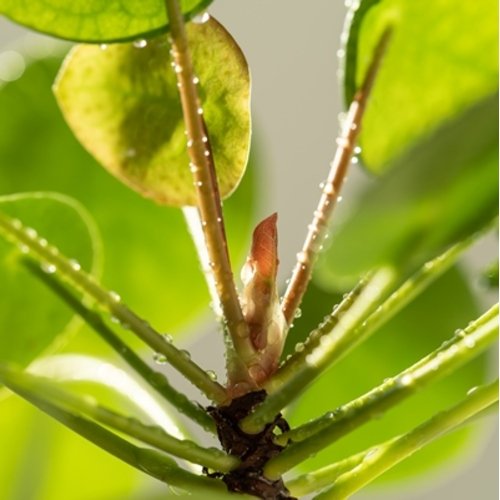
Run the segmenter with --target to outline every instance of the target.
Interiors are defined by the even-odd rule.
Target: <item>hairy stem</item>
[[[338,147],[334,158],[331,164],[331,169],[324,184],[321,197],[301,251],[297,256],[297,262],[282,301],[282,309],[288,325],[292,322],[299,307],[311,277],[313,267],[327,230],[330,219],[339,197],[355,147],[367,101],[383,56],[387,46],[391,30],[387,30],[382,36],[374,52],[373,59],[362,84],[356,93],[349,109],[340,138],[337,141]]]
[[[336,359],[339,346],[343,345],[352,333],[383,301],[394,287],[398,280],[398,276],[392,268],[383,268],[373,274],[359,292],[348,309],[344,313],[328,335],[323,335],[322,342],[305,356],[303,364],[294,372],[286,372],[286,377],[278,371],[269,381],[269,385],[275,389],[255,411],[241,422],[241,426],[244,431],[250,433],[257,433],[268,423],[274,420],[279,411],[290,403],[301,394],[304,389],[328,367]]]
[[[182,488],[206,488],[210,491],[225,491],[225,486],[221,482],[193,474],[182,469],[170,458],[153,450],[137,447],[101,426],[85,418],[54,403],[42,395],[43,393],[34,391],[30,383],[25,380],[27,376],[0,364],[0,378],[9,388],[41,410],[82,436],[123,461],[155,478],[168,484]]]
[[[290,446],[266,465],[266,474],[272,478],[279,476],[310,456],[327,447],[368,421],[394,406],[420,389],[455,370],[485,350],[498,337],[498,304],[473,322],[464,330],[460,331],[448,342],[399,374],[386,380],[383,384],[356,399],[316,420],[312,421],[277,438],[281,442],[293,441]]]
[[[200,406],[192,402],[189,398],[172,387],[165,375],[154,370],[131,349],[111,330],[98,313],[90,309],[75,295],[68,290],[58,279],[56,275],[44,273],[37,264],[27,258],[22,261],[29,271],[45,284],[64,302],[86,322],[108,345],[152,387],[166,400],[182,413],[208,431],[215,432],[214,422]]]
[[[154,350],[164,356],[167,361],[205,394],[211,400],[222,404],[226,399],[226,391],[222,386],[210,378],[208,374],[187,356],[153,328],[145,321],[123,304],[120,297],[114,292],[104,289],[96,282],[92,276],[83,271],[77,263],[69,260],[60,253],[57,248],[50,246],[45,239],[39,237],[33,229],[25,227],[19,220],[11,218],[4,214],[0,213],[0,234],[4,235],[7,240],[20,247],[21,251],[29,253],[31,257],[41,264],[43,270],[50,274],[56,273],[74,289],[95,300],[98,305],[109,312],[123,327],[130,330]]]
[[[195,76],[189,50],[183,17],[177,0],[165,0],[171,28],[172,50],[188,140],[188,150],[197,198],[197,203],[212,270],[219,299],[228,330],[237,353],[243,358],[249,357],[253,354],[253,350],[239,300],[229,259],[219,192],[210,144],[202,116],[203,111],[197,91]],[[249,379],[246,373],[228,374],[232,377]]]
[[[381,446],[368,456],[355,468],[341,475],[335,482],[332,488],[314,498],[318,500],[339,500],[347,498],[386,471],[405,459],[409,457],[429,443],[460,426],[466,421],[495,403],[498,399],[498,380],[488,385],[478,388],[465,399],[453,407],[436,415],[432,418],[401,437]]]

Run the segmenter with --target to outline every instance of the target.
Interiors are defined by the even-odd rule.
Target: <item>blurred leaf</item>
[[[98,46],[80,44],[70,52],[57,79],[54,89],[58,102],[69,125],[79,140],[107,170],[135,190],[161,204],[179,206],[196,204],[195,190],[187,152],[187,140],[175,73],[171,66],[171,47],[165,35],[148,41],[145,47],[139,48],[133,44],[115,44],[103,50]],[[211,143],[222,198],[229,196],[237,186],[246,169],[250,140],[250,84],[248,68],[243,54],[228,32],[214,18],[202,24],[188,24],[187,29],[193,61],[200,83],[200,95]]]
[[[390,24],[395,28],[365,114],[360,139],[363,163],[372,171],[380,172],[389,167],[388,162],[420,137],[435,129],[440,123],[456,116],[475,102],[498,89],[498,5],[494,0],[479,2],[454,2],[450,0],[435,0],[431,2],[399,0],[361,0],[346,31],[344,87],[345,99],[349,103],[369,64],[374,47],[385,28]]]
[[[0,409],[0,429],[2,433],[2,451],[0,455],[0,498],[7,500],[107,500],[111,498],[123,499],[143,482],[148,480],[145,476],[74,433],[16,396],[2,402]]]
[[[170,331],[192,320],[210,301],[201,271],[180,210],[155,206],[109,176],[78,144],[61,117],[50,88],[61,61],[60,57],[52,57],[28,62],[24,76],[0,88],[0,190],[4,193],[43,189],[67,193],[81,201],[93,215],[102,233],[106,257],[106,262],[103,282],[120,293],[124,301],[162,331]],[[250,167],[237,192],[224,204],[229,240],[233,262],[241,261],[247,249],[247,240],[253,217],[255,178]],[[86,336],[78,335],[80,344],[93,345],[92,334]],[[37,40],[40,49],[44,43]]]
[[[390,376],[395,375],[421,358],[452,336],[455,329],[463,327],[478,314],[472,295],[461,273],[453,268],[440,278],[414,301],[399,313],[369,339],[353,351],[314,383],[288,415],[292,424],[297,425],[337,407],[364,393]],[[459,401],[470,388],[483,382],[488,370],[484,355],[456,372],[428,387],[336,443],[306,463],[308,471],[331,463],[410,429],[441,410]],[[477,442],[477,429],[465,428],[431,445],[383,476],[382,481],[395,480],[404,480],[451,460],[458,452],[465,453]],[[330,296],[313,288],[309,290],[309,301],[326,313],[336,303],[338,296]],[[304,337],[309,328],[302,329],[302,323],[310,323],[309,312],[305,307],[303,315],[296,323],[296,329],[302,331]]]
[[[342,278],[347,283],[355,282],[358,276],[368,270],[386,263],[409,265],[419,265],[453,243],[475,232],[492,220],[498,209],[498,96],[496,94],[484,100],[453,121],[447,124],[393,161],[388,172],[365,193],[362,200],[332,238],[332,244],[321,257],[317,270],[318,279],[330,283]]]
[[[15,248],[11,244],[0,237],[0,281],[4,295],[0,303],[0,360],[15,362],[25,366],[48,349],[55,346],[56,339],[60,343],[65,334],[75,330],[78,323],[74,321],[69,324],[72,314],[56,298],[47,293],[45,287],[34,280],[17,260],[24,250]],[[90,216],[79,203],[65,196],[39,192],[5,196],[0,196],[0,211],[20,220],[26,225],[80,263],[85,269],[97,271],[99,267],[100,240],[95,226]]]
[[[39,359],[30,365],[28,370],[31,374],[49,378],[71,388],[71,392],[75,392],[85,395],[91,395],[104,406],[122,414],[137,416],[143,423],[160,426],[170,434],[180,438],[184,437],[177,425],[167,411],[166,406],[154,394],[147,385],[138,380],[127,371],[99,358],[77,354],[60,354]]]
[[[67,2],[60,0],[31,0],[28,4],[14,0],[2,0],[0,7],[0,13],[17,22],[35,30],[61,38],[77,41],[95,42],[99,43],[122,40],[128,40],[142,36],[147,36],[168,30],[168,20],[164,1],[160,0],[74,0]],[[181,7],[186,19],[191,18],[210,4],[212,0],[181,0]]]

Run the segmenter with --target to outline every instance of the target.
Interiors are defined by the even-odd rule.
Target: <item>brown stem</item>
[[[338,147],[331,165],[331,169],[324,185],[321,197],[301,251],[297,255],[297,262],[282,301],[282,309],[288,325],[292,323],[306,290],[312,274],[312,269],[326,233],[329,221],[339,197],[355,147],[367,101],[390,36],[390,30],[386,30],[382,36],[375,50],[373,58],[362,85],[357,91],[351,104],[344,125],[342,133],[337,141]]]
[[[197,205],[201,218],[205,240],[220,302],[227,327],[237,354],[244,358],[253,352],[248,333],[248,329],[243,316],[230,264],[221,206],[221,202],[211,150],[202,115],[203,111],[200,103],[183,19],[178,0],[165,0],[171,29],[172,45],[172,52],[188,139],[188,150],[197,198]],[[246,378],[245,374],[240,373],[234,376]]]

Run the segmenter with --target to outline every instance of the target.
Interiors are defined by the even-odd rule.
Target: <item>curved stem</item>
[[[50,274],[56,272],[74,289],[95,300],[98,305],[106,310],[125,328],[130,330],[134,333],[153,349],[164,356],[167,361],[205,394],[210,399],[218,403],[224,402],[227,398],[225,389],[219,384],[211,379],[208,374],[181,351],[163,337],[145,321],[123,304],[119,295],[115,292],[104,289],[95,281],[93,277],[82,270],[78,264],[69,260],[60,253],[57,248],[51,246],[32,229],[24,227],[20,221],[0,213],[0,233],[13,243],[20,246],[22,252],[28,252],[36,261],[40,262],[43,269]]]
[[[200,447],[191,441],[179,439],[172,436],[159,427],[146,425],[135,419],[123,416],[100,405],[90,397],[84,397],[76,395],[62,389],[49,379],[32,375],[0,365],[0,378],[15,392],[26,394],[34,394],[40,399],[73,413],[85,415],[100,423],[173,455],[184,459],[219,471],[226,472],[237,466],[239,462],[237,458],[226,454],[220,450]]]
[[[215,426],[213,421],[207,413],[198,405],[192,402],[189,398],[172,387],[165,375],[154,370],[131,349],[111,330],[98,313],[90,309],[76,296],[69,291],[58,279],[56,275],[44,273],[37,264],[25,258],[23,262],[30,272],[45,284],[63,301],[75,312],[131,367],[152,387],[178,410],[208,431],[215,433]]]
[[[182,488],[205,488],[211,491],[224,491],[225,487],[222,482],[193,474],[180,468],[172,459],[154,450],[137,447],[101,426],[87,419],[52,402],[40,393],[32,390],[30,384],[22,377],[18,377],[19,373],[0,364],[0,376],[5,384],[12,390],[25,399],[72,430],[123,461],[143,472],[165,483]]]
[[[332,488],[314,498],[318,500],[339,500],[348,498],[361,488],[400,462],[409,457],[429,443],[460,426],[466,421],[495,403],[498,399],[498,380],[488,385],[478,388],[465,399],[453,407],[436,415],[432,418],[401,437],[381,446],[362,461],[358,466],[342,475],[336,480]]]
[[[316,420],[312,421],[277,438],[281,441],[294,441],[280,455],[269,461],[265,468],[266,475],[271,478],[279,477],[286,471],[343,437],[374,417],[394,406],[420,389],[455,370],[485,350],[498,337],[498,305],[495,305],[483,315],[473,322],[464,330],[460,331],[448,342],[396,376],[388,379],[381,385],[356,399]]]
[[[341,136],[337,141],[338,148],[331,164],[331,169],[324,184],[321,197],[301,251],[297,256],[297,261],[282,301],[282,309],[288,325],[292,322],[299,307],[311,277],[313,267],[326,233],[328,224],[339,197],[355,147],[356,141],[361,128],[361,124],[369,95],[390,37],[390,30],[386,30],[382,36],[374,52],[373,59],[362,84],[356,93],[350,106]]]
[[[184,23],[178,0],[165,0],[171,28],[172,50],[181,101],[188,139],[188,150],[197,198],[197,204],[201,219],[207,248],[220,302],[229,333],[237,353],[243,358],[253,354],[253,350],[239,300],[229,259],[219,192],[210,144],[202,116],[203,111],[197,91]],[[229,374],[230,378],[236,377],[250,380],[245,372],[236,374]]]

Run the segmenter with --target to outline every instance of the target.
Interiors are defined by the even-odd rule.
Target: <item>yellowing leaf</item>
[[[158,37],[145,43],[111,45],[107,47],[88,45],[77,46],[69,55],[55,85],[55,93],[66,120],[81,143],[107,170],[137,191],[161,204],[179,206],[195,204],[195,193],[188,160],[185,130],[175,74],[171,67],[170,45],[166,37]],[[250,139],[250,80],[247,64],[239,48],[227,31],[214,18],[202,24],[188,24],[187,29],[194,66],[200,81],[199,88],[222,196],[227,197],[235,189],[244,173],[248,158]]]

